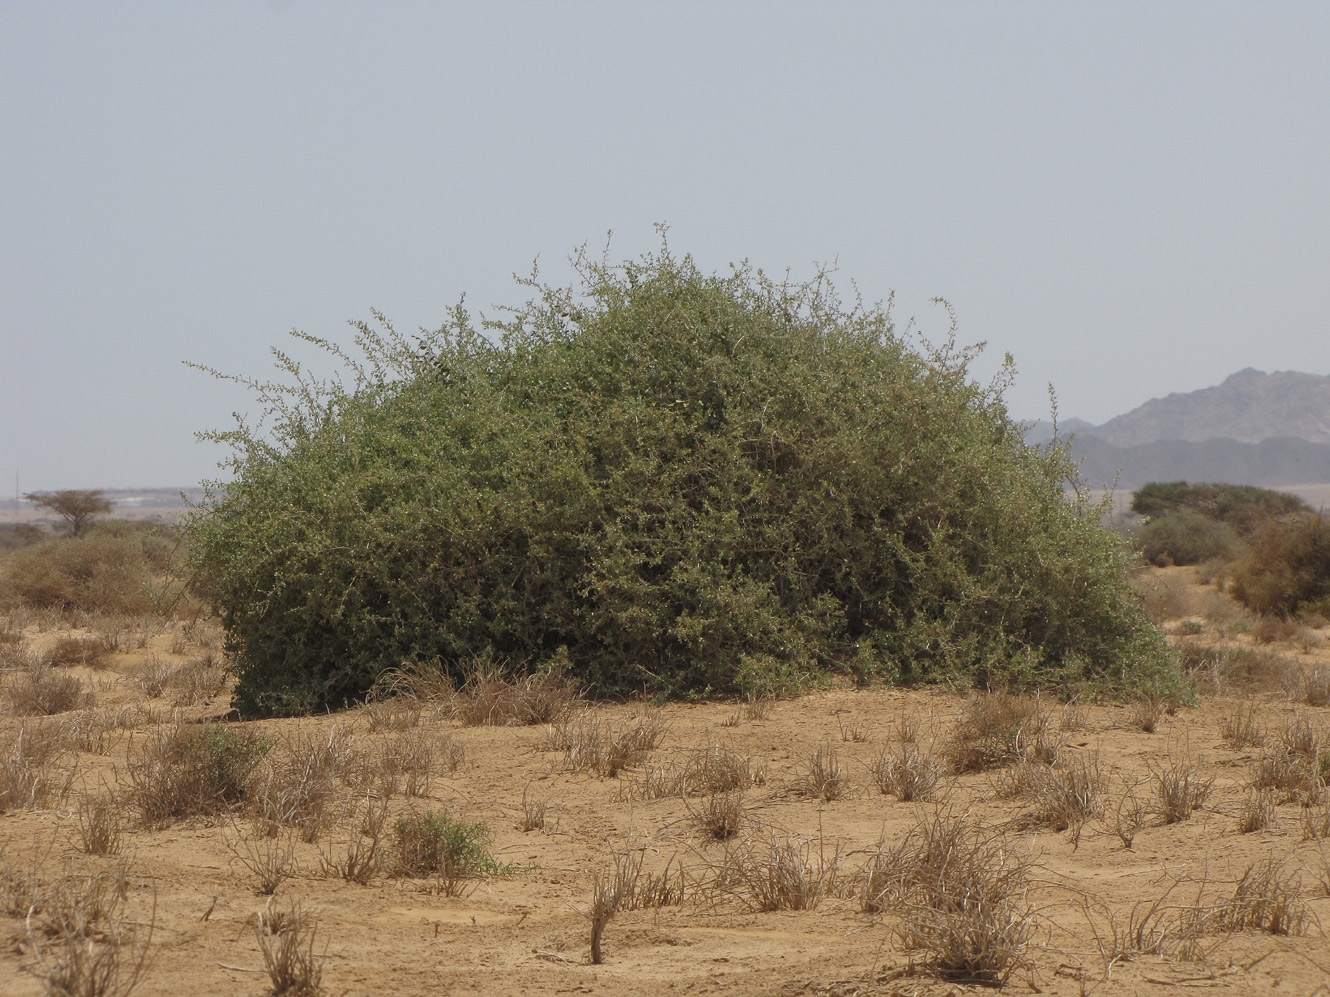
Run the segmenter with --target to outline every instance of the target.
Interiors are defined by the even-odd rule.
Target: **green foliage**
[[[555,659],[593,692],[760,693],[841,669],[897,681],[949,680],[1021,687],[1089,684],[1162,688],[1178,680],[1166,646],[1125,581],[1126,561],[1091,505],[1065,499],[1062,484],[1076,475],[1064,444],[1027,448],[1001,401],[1010,370],[988,387],[968,379],[972,350],[910,345],[881,308],[843,308],[824,277],[805,285],[778,284],[745,267],[712,277],[666,251],[616,268],[579,258],[581,293],[532,284],[534,299],[482,335],[460,305],[441,329],[407,340],[376,312],[377,327],[358,324],[359,361],[332,344],[303,336],[346,362],[355,383],[317,382],[275,350],[285,383],[242,382],[259,393],[268,421],[211,435],[233,446],[234,479],[193,517],[191,553],[199,589],[221,612],[238,681],[235,704],[248,716],[300,713],[360,698],[381,672],[406,662],[458,663],[486,654],[534,670]]]
[[[394,825],[396,851],[400,870],[407,875],[421,877],[437,874],[450,881],[481,875],[502,875],[510,871],[509,867],[498,864],[486,849],[493,836],[485,823],[468,824],[457,820],[446,812],[438,813],[430,811],[400,819]]]
[[[1300,609],[1323,614],[1330,612],[1330,519],[1313,513],[1296,516],[1284,522],[1271,522],[1248,538],[1249,553],[1235,565],[1231,591],[1236,599],[1255,611],[1288,616]]]
[[[1231,559],[1241,550],[1242,543],[1236,532],[1226,523],[1209,517],[1184,506],[1173,511],[1147,520],[1135,531],[1135,542],[1142,550],[1147,561],[1166,564],[1165,558],[1179,565],[1199,564],[1212,559]]]
[[[1228,525],[1239,534],[1249,534],[1274,518],[1311,511],[1303,500],[1291,494],[1251,486],[1214,483],[1187,484],[1184,480],[1170,483],[1152,482],[1145,484],[1133,495],[1132,510],[1143,517],[1159,517],[1186,509]]]

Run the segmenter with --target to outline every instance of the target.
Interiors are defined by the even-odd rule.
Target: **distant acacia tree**
[[[54,492],[25,494],[24,499],[40,507],[49,509],[59,515],[70,524],[71,531],[74,536],[80,536],[89,528],[95,515],[109,513],[112,508],[112,501],[106,498],[102,490],[62,490]]]

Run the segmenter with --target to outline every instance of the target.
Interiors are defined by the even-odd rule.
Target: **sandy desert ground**
[[[274,991],[260,943],[314,957],[325,994],[762,994],[785,995],[961,994],[987,988],[939,971],[936,944],[958,926],[923,901],[920,842],[960,834],[948,861],[974,860],[994,898],[997,935],[1012,957],[1006,992],[1041,994],[1330,994],[1330,828],[1321,763],[1330,749],[1330,629],[1260,626],[1187,568],[1154,570],[1146,581],[1201,689],[1200,705],[1170,713],[1153,703],[1001,702],[939,690],[828,688],[776,703],[603,704],[577,709],[559,724],[497,726],[462,722],[471,702],[393,700],[332,716],[232,726],[267,752],[228,813],[151,819],[151,754],[173,730],[201,729],[229,712],[213,627],[174,622],[161,629],[124,623],[74,631],[17,614],[9,622],[0,742],[11,787],[28,771],[48,781],[0,817],[0,995],[44,994],[44,978],[75,957],[118,959],[121,985],[145,952],[137,995],[262,994]],[[398,825],[445,812],[464,828],[486,825],[492,862],[475,875],[403,874]],[[78,679],[89,700],[47,718],[13,716],[27,673],[17,666],[74,635],[115,645],[95,667],[65,663],[46,672]],[[977,745],[978,710],[1027,712],[1012,750],[1024,759],[957,774],[955,761]],[[596,883],[606,904],[616,870],[638,874],[603,927],[601,965],[589,958]],[[648,750],[610,776],[595,773],[595,747],[631,730]],[[1186,819],[1168,820],[1160,790],[1178,781],[1204,797]],[[939,779],[928,800],[901,801],[899,783],[907,772]],[[119,826],[119,844],[98,855],[97,834]],[[354,857],[371,864],[360,883],[344,878]]]

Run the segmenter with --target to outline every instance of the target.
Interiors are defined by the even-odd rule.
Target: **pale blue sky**
[[[615,231],[611,254],[622,259],[656,247],[653,222],[669,223],[671,247],[716,270],[739,258],[802,278],[828,260],[870,300],[896,293],[896,316],[940,337],[947,319],[928,299],[944,295],[957,309],[962,341],[988,340],[984,377],[1011,351],[1021,374],[1007,399],[1018,417],[1046,415],[1046,384],[1057,386],[1062,414],[1102,421],[1151,397],[1208,386],[1243,367],[1330,372],[1330,3],[759,3],[161,3],[0,2],[0,490],[69,487],[187,486],[213,474],[218,455],[191,436],[251,407],[244,392],[180,366],[181,359],[260,376],[289,328],[347,340],[347,321],[381,308],[403,329],[435,325],[463,291],[476,309],[525,297],[509,278],[539,257],[547,277],[564,278],[569,250]]]

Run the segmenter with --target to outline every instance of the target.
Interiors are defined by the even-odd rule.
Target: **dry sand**
[[[881,842],[890,847],[943,809],[1000,830],[1012,859],[1029,864],[1029,886],[1016,908],[1030,911],[1029,965],[1010,977],[1008,993],[1157,995],[1185,989],[1214,994],[1330,993],[1330,945],[1321,928],[1330,922],[1330,873],[1322,841],[1303,839],[1304,810],[1296,801],[1278,805],[1275,827],[1249,834],[1237,829],[1260,748],[1229,749],[1220,737],[1221,721],[1250,706],[1271,737],[1299,719],[1330,735],[1330,713],[1271,688],[1244,697],[1206,696],[1199,707],[1162,716],[1154,734],[1139,730],[1131,704],[1048,704],[1063,762],[1095,761],[1106,779],[1107,814],[1088,823],[1079,835],[1026,826],[1030,800],[998,798],[1003,770],[948,776],[941,803],[903,803],[873,786],[869,766],[881,750],[901,744],[901,719],[918,722],[917,744],[940,749],[956,728],[967,700],[944,692],[833,688],[774,704],[764,718],[747,719],[730,702],[665,706],[665,740],[647,762],[607,779],[571,770],[542,727],[466,727],[428,715],[405,731],[372,731],[366,711],[256,725],[275,739],[345,730],[355,748],[373,752],[391,738],[461,746],[466,758],[455,772],[438,771],[418,798],[392,797],[393,815],[431,809],[490,826],[494,857],[518,870],[473,881],[464,897],[441,897],[431,881],[380,875],[363,887],[318,874],[321,851],[336,857],[356,833],[349,817],[313,844],[293,842],[298,873],[279,887],[274,900],[255,894],[254,877],[239,859],[243,839],[261,843],[248,819],[189,819],[156,829],[138,827],[129,811],[121,856],[89,857],[78,849],[78,803],[110,792],[124,799],[128,756],[154,735],[151,722],[111,734],[107,754],[77,753],[66,759],[73,783],[60,804],[0,816],[0,851],[12,877],[36,868],[48,878],[128,863],[130,917],[152,928],[148,967],[135,994],[172,996],[271,993],[254,930],[257,914],[298,902],[317,919],[316,948],[327,994],[757,994],[802,995],[955,994],[984,988],[936,978],[920,968],[928,954],[903,950],[896,913],[866,913],[848,888],[805,911],[755,912],[742,890],[715,885],[730,857],[772,841],[803,843],[813,864],[836,861],[849,884]],[[1165,938],[1161,954],[1105,954],[1112,934],[1159,901],[1163,926],[1229,898],[1247,867],[1272,857],[1300,890],[1307,917],[1304,935],[1212,929],[1182,948]],[[646,768],[684,762],[707,744],[725,746],[748,758],[764,779],[745,793],[749,824],[729,844],[707,840],[694,817],[701,799],[644,799]],[[595,876],[612,869],[612,852],[642,851],[647,869],[684,869],[685,897],[680,905],[618,913],[604,931],[604,964],[589,964],[589,909]],[[149,662],[184,662],[217,636],[176,627],[112,656],[108,668],[81,671],[101,706],[143,702],[163,720],[173,713],[168,696],[148,701],[132,680]],[[1132,793],[1148,806],[1154,799],[1153,773],[1185,762],[1214,784],[1209,800],[1188,820],[1166,825],[1152,816],[1128,848],[1110,828],[1116,807]],[[33,936],[13,911],[0,915],[0,995],[41,995]],[[851,785],[838,800],[811,798],[799,790],[814,751],[833,748]],[[1272,650],[1301,669],[1330,668],[1330,639],[1306,630]],[[1235,611],[1221,624],[1196,617],[1201,633],[1176,640],[1230,647],[1255,646]],[[1156,572],[1185,612],[1216,597],[1193,584],[1189,568]],[[524,797],[549,804],[544,830],[519,831]],[[595,707],[606,720],[626,723],[647,708],[630,704]],[[178,711],[193,720],[225,714],[225,698]],[[24,632],[38,650],[59,635],[33,625]],[[0,718],[0,739],[20,721]]]

